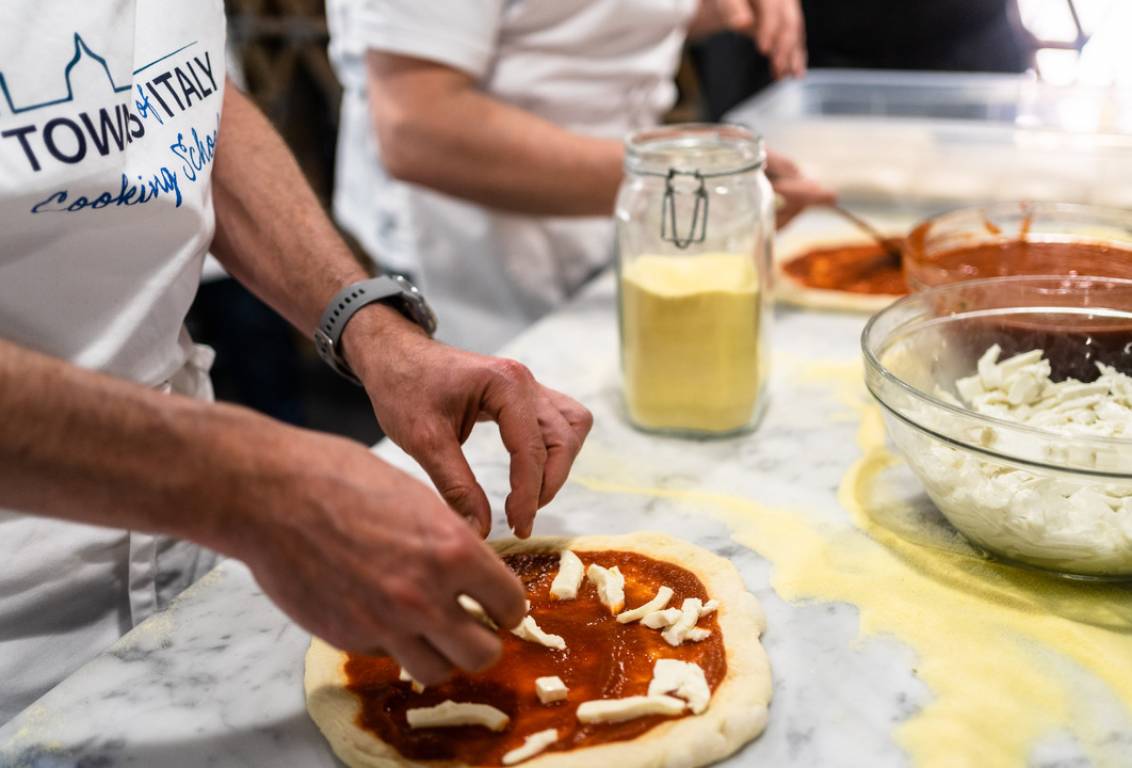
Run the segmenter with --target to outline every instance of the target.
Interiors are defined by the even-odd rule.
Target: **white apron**
[[[620,140],[631,130],[654,125],[676,98],[673,80],[688,23],[697,5],[691,0],[327,0],[332,59],[343,85],[334,206],[336,218],[384,268],[408,273],[416,280],[439,315],[439,337],[452,344],[489,353],[568,298],[596,271],[609,264],[614,249],[612,217],[538,217],[503,213],[391,178],[384,172],[366,92],[366,50],[376,50],[437,62],[470,74],[488,94],[579,134]]]
[[[6,0],[0,7],[0,338],[89,368],[187,396],[210,398],[210,350],[193,346],[182,324],[199,282],[201,263],[213,233],[210,174],[223,97],[225,24],[222,1],[110,0],[92,3],[63,0]],[[0,723],[6,720],[152,613],[213,566],[213,554],[165,537],[65,523],[0,510]]]

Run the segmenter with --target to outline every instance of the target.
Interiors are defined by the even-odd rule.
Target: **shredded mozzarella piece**
[[[508,752],[502,758],[502,764],[509,766],[523,762],[541,753],[558,740],[557,729],[547,729],[530,735],[525,738],[523,745]]]
[[[700,618],[700,614],[703,604],[699,598],[688,598],[683,601],[681,608],[681,616],[673,625],[663,631],[662,636],[666,642],[675,647],[682,645],[685,640],[690,639],[689,634],[695,627]]]
[[[435,728],[465,726],[481,726],[497,732],[503,730],[511,720],[506,714],[496,708],[489,705],[473,703],[461,703],[448,700],[433,707],[407,709],[406,715],[410,728]]]
[[[533,616],[527,615],[516,628],[511,630],[513,634],[526,641],[536,643],[555,650],[566,650],[565,640],[561,636],[547,633],[538,626]]]
[[[579,588],[584,577],[584,567],[582,562],[576,554],[569,550],[563,550],[560,555],[559,562],[559,569],[550,587],[550,594],[554,599],[563,600],[575,599]]]
[[[653,612],[642,618],[641,623],[645,626],[654,629],[663,629],[671,626],[677,622],[683,614],[679,608],[669,608],[662,610]]]
[[[662,610],[667,606],[674,593],[672,589],[666,586],[661,586],[654,598],[637,608],[620,613],[616,616],[618,623],[629,623],[639,621],[649,614]]]
[[[540,701],[544,705],[564,700],[568,697],[568,688],[558,676],[538,677],[535,681],[536,693]]]
[[[462,594],[457,597],[458,604],[478,621],[491,629],[497,629],[497,625],[487,614],[485,610],[479,602],[467,595]]]
[[[410,674],[403,668],[401,668],[399,674],[399,680],[403,682],[409,682],[413,691],[417,693],[421,693],[425,690],[425,686],[412,678]]]
[[[682,713],[686,707],[686,703],[681,699],[660,694],[659,696],[632,696],[620,699],[591,700],[580,704],[576,713],[579,721],[585,723],[615,723],[647,716],[658,715],[674,716]]]
[[[600,601],[614,614],[621,612],[624,607],[624,577],[617,566],[608,569],[596,564],[591,564],[587,570],[587,577],[596,587]]]
[[[703,669],[697,664],[674,659],[659,659],[654,666],[653,678],[648,689],[648,696],[671,694],[685,700],[693,713],[699,714],[706,710],[711,698],[711,693]]]

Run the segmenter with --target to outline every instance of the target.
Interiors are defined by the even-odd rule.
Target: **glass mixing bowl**
[[[1062,203],[1005,202],[986,206],[958,209],[924,220],[913,229],[902,247],[906,281],[913,290],[964,280],[1013,275],[1099,275],[1132,279],[1132,210]]]
[[[893,304],[869,321],[862,338],[868,388],[882,407],[890,440],[915,473],[930,498],[952,525],[981,549],[1000,558],[1069,575],[1096,578],[1132,578],[1132,422],[1125,437],[1086,434],[1098,426],[1036,426],[972,405],[971,390],[956,382],[984,371],[979,361],[993,345],[1001,348],[1000,362],[1018,354],[1041,349],[1049,363],[1049,382],[1094,381],[1099,375],[1098,363],[1111,367],[1108,381],[1117,373],[1132,374],[1132,281],[1110,277],[1002,277],[954,283],[921,291]],[[1099,405],[1107,397],[1132,404],[1132,382],[1117,376],[1109,396],[1083,390],[1104,413],[1103,430],[1124,421],[1124,405]],[[1034,393],[1054,391],[1048,382],[1035,390],[1026,383],[1018,397],[1035,414],[1062,406]]]

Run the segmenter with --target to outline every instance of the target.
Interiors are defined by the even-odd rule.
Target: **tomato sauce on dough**
[[[460,674],[445,683],[414,694],[409,683],[398,680],[400,668],[392,659],[349,654],[344,666],[349,688],[361,702],[358,724],[413,760],[458,760],[473,766],[499,766],[505,753],[523,744],[526,735],[556,727],[559,739],[547,752],[580,748],[637,738],[671,717],[651,716],[619,723],[581,724],[576,717],[577,706],[584,701],[646,694],[656,659],[673,658],[699,664],[713,692],[726,676],[726,655],[715,612],[697,624],[712,631],[707,639],[672,648],[657,631],[637,622],[621,625],[600,601],[594,586],[585,578],[575,600],[552,600],[548,590],[558,570],[559,554],[555,552],[510,555],[503,558],[524,583],[531,606],[530,613],[544,631],[564,637],[567,648],[560,652],[520,639],[507,631],[499,632],[504,647],[500,662],[480,674]],[[635,553],[616,551],[586,552],[576,552],[585,565],[618,566],[625,577],[625,609],[634,608],[652,599],[663,584],[675,591],[668,607],[679,607],[685,598],[710,599],[700,579],[683,567]],[[406,717],[407,709],[433,706],[448,701],[491,704],[512,718],[504,731],[497,733],[476,726],[410,729]],[[556,675],[569,687],[568,700],[544,706],[536,696],[535,678]]]
[[[905,295],[908,291],[900,260],[889,257],[878,243],[848,244],[816,248],[787,261],[783,266],[785,272],[804,286],[811,288],[874,295]]]

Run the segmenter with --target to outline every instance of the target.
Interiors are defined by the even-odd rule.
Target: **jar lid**
[[[667,175],[672,171],[682,174],[697,174],[703,176],[724,176],[759,170],[765,163],[766,155],[761,137],[745,126],[734,124],[709,124],[691,123],[659,127],[631,133],[626,139],[625,169],[630,173],[646,175]]]

